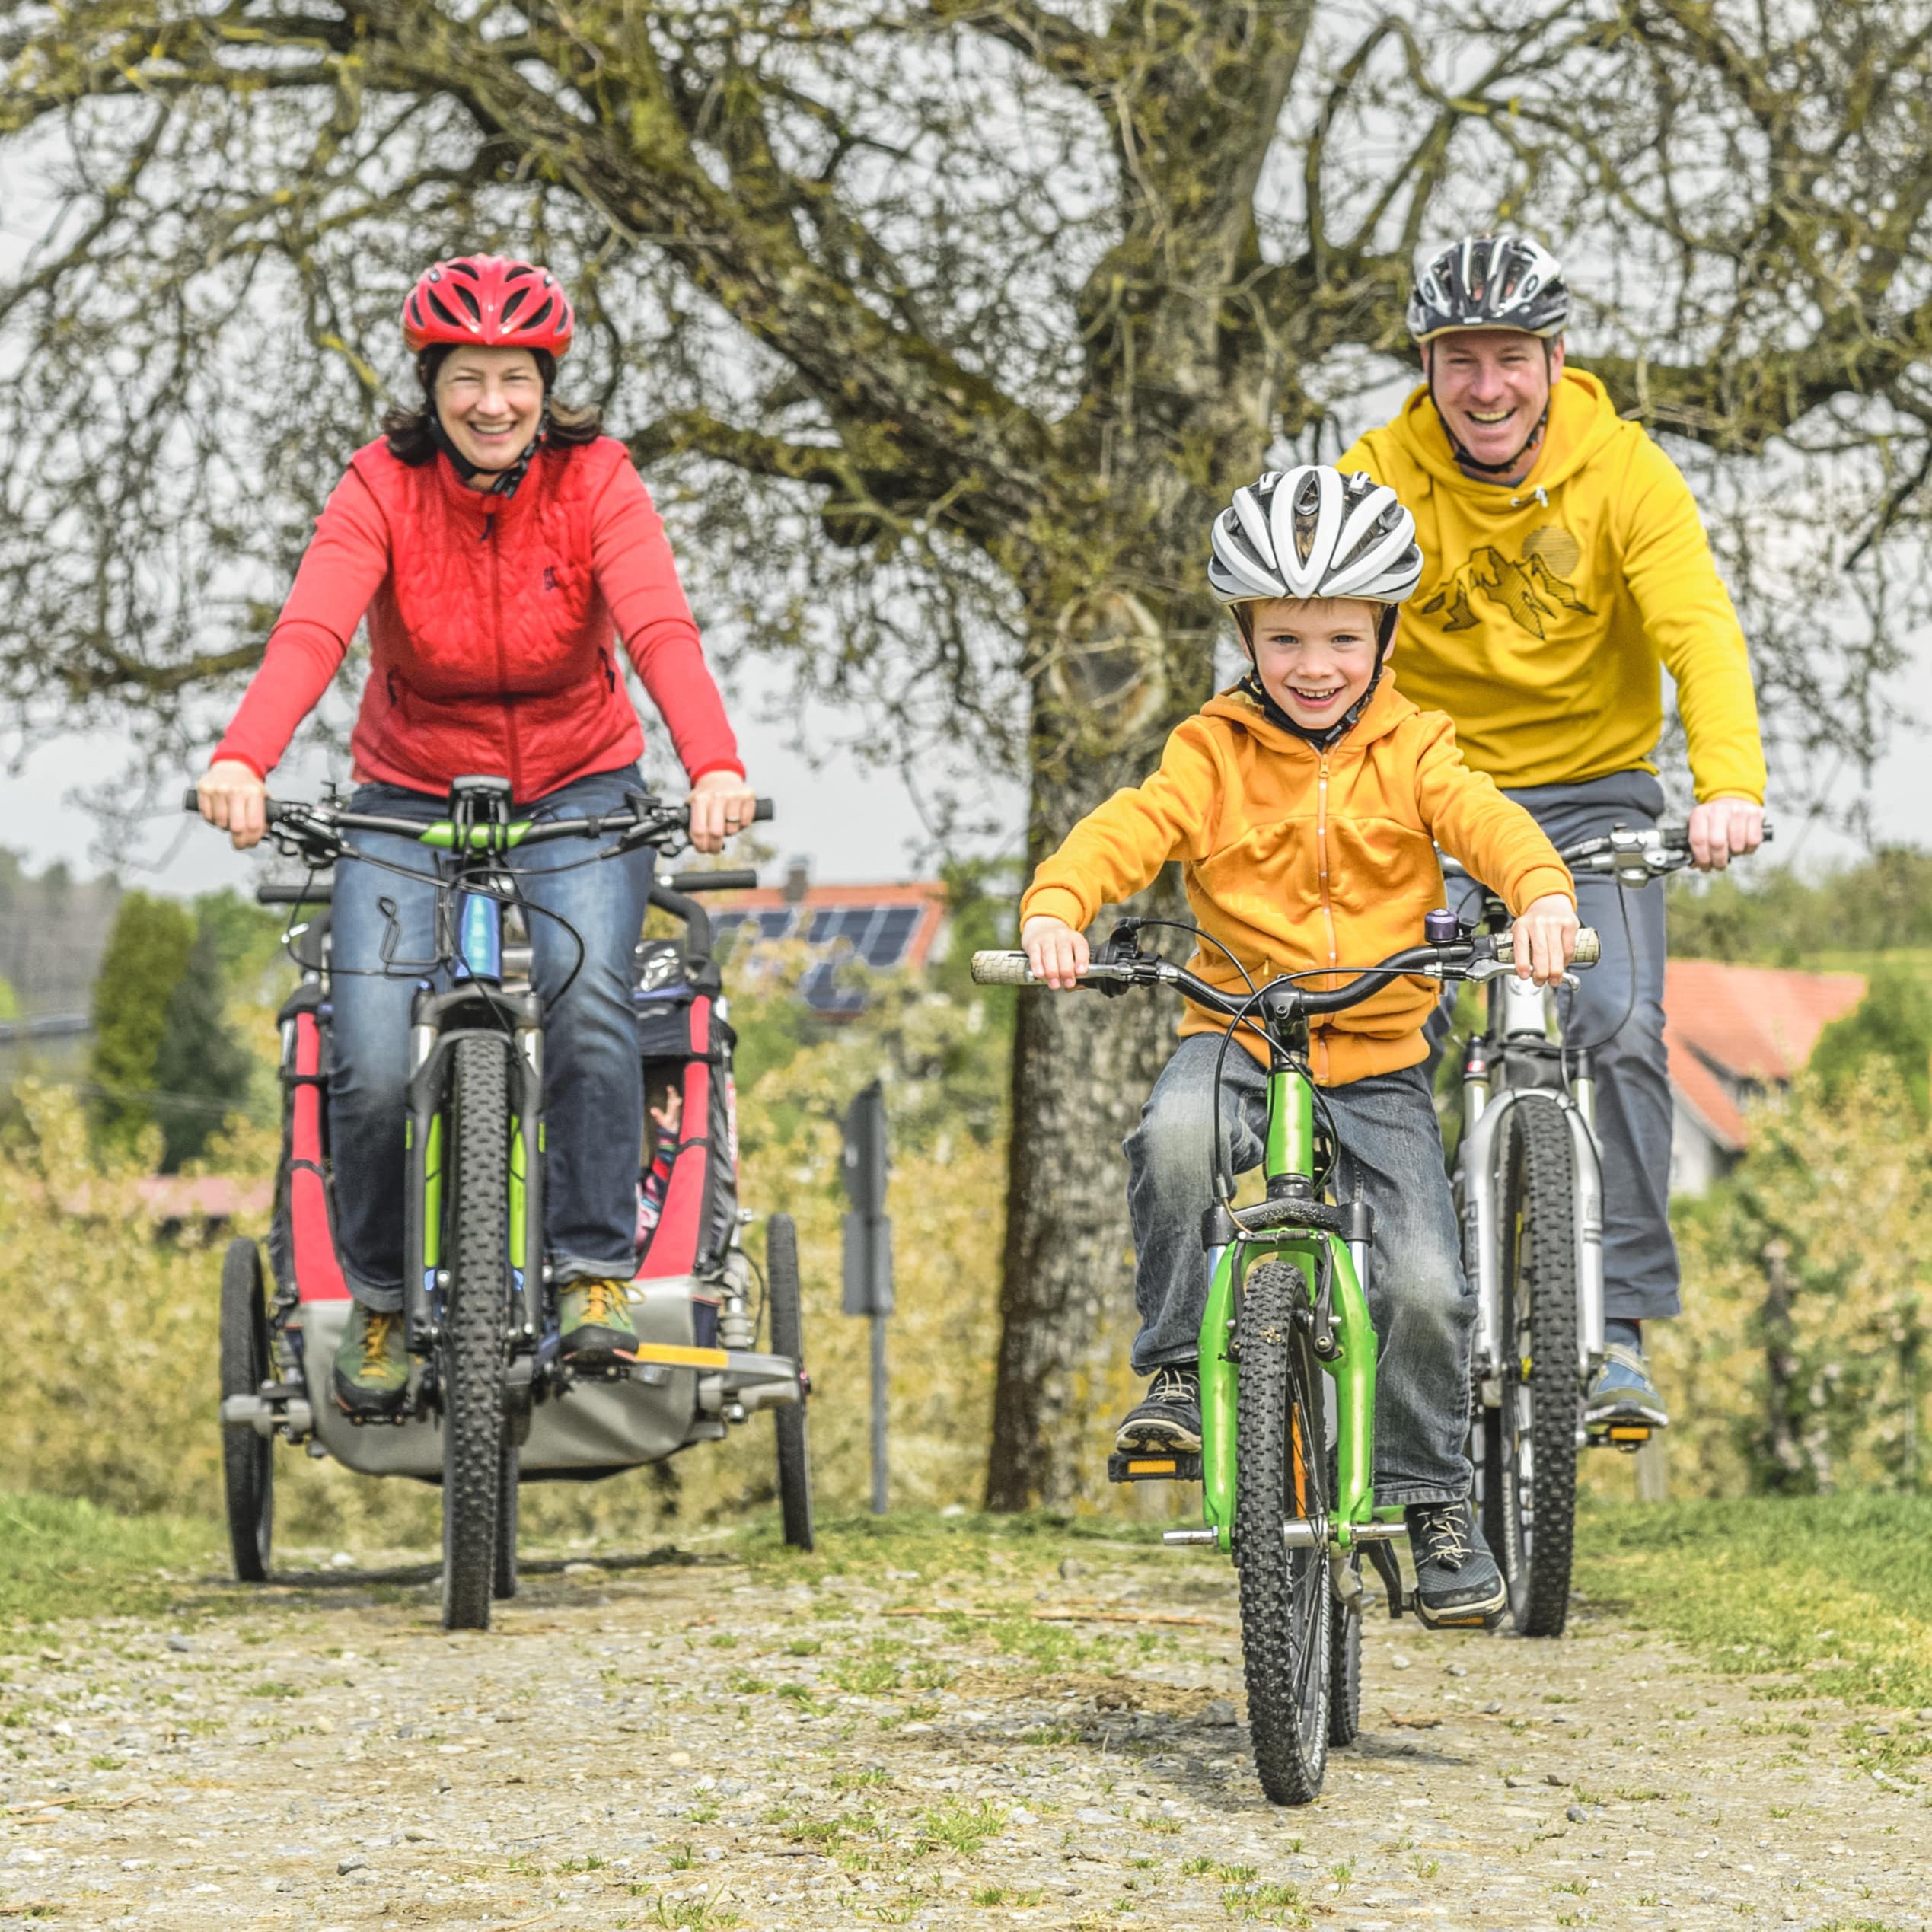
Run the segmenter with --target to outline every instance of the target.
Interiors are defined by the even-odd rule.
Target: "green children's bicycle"
[[[1335,1204],[1321,1197],[1337,1150],[1321,1143],[1308,1058],[1310,1019],[1359,1004],[1401,975],[1480,982],[1513,971],[1511,935],[1463,935],[1447,912],[1427,916],[1425,944],[1398,952],[1334,990],[1308,990],[1292,975],[1234,996],[1139,948],[1140,920],[1124,920],[1094,955],[1082,983],[1111,996],[1135,986],[1168,986],[1229,1022],[1223,1051],[1243,1025],[1264,1035],[1270,1053],[1263,1201],[1239,1207],[1217,1145],[1214,1200],[1203,1218],[1211,1280],[1198,1342],[1203,1447],[1197,1455],[1114,1455],[1111,1479],[1200,1481],[1205,1527],[1167,1532],[1169,1544],[1211,1545],[1232,1554],[1236,1568],[1251,1741],[1261,1787],[1273,1803],[1305,1804],[1320,1793],[1329,1744],[1350,1742],[1360,1729],[1361,1561],[1365,1551],[1382,1579],[1392,1616],[1401,1614],[1406,1597],[1391,1541],[1404,1535],[1400,1507],[1377,1508],[1372,1486],[1376,1339],[1366,1294],[1373,1228],[1366,1203]],[[1032,984],[1024,952],[976,953],[972,975],[980,984]],[[1574,963],[1594,963],[1596,934],[1580,933]]]

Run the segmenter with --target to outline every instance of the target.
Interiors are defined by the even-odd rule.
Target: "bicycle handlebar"
[[[325,834],[347,831],[391,834],[420,842],[432,824],[441,823],[352,812],[331,805],[265,799],[267,825]],[[607,831],[670,832],[689,829],[689,805],[653,802],[651,818],[643,818],[628,805],[618,812],[565,819],[525,821],[517,844],[522,846],[574,836],[597,837]],[[201,810],[199,789],[190,787],[183,794],[183,811],[198,815]],[[754,821],[766,821],[773,818],[773,801],[760,798],[754,805]],[[727,889],[713,882],[722,875],[691,875],[706,880],[705,889]],[[756,886],[755,875],[748,875],[741,882],[743,886]]]
[[[1446,980],[1486,977],[1513,966],[1512,933],[1408,948],[1371,968],[1353,969],[1357,975],[1344,987],[1317,992],[1297,991],[1294,999],[1302,1013],[1311,1015],[1337,1012],[1369,998],[1398,977],[1414,974]],[[1197,1005],[1231,1019],[1254,1015],[1261,1002],[1254,993],[1230,993],[1165,961],[1140,955],[1130,961],[1095,960],[1081,976],[1082,985],[1170,984]],[[1024,951],[995,950],[975,952],[970,965],[972,980],[979,984],[1025,986],[1036,984]],[[1572,964],[1586,968],[1596,964],[1601,955],[1599,934],[1588,927],[1580,929]],[[1264,994],[1279,979],[1258,990]],[[1314,977],[1322,970],[1294,977]]]
[[[1615,874],[1622,883],[1640,886],[1651,878],[1681,869],[1692,861],[1686,824],[1672,820],[1641,831],[1619,828],[1608,834],[1594,835],[1559,850],[1558,857],[1573,873]],[[1446,878],[1469,878],[1468,870],[1448,854],[1440,854],[1440,863]],[[1762,842],[1773,843],[1775,831],[1768,816],[1762,827]]]

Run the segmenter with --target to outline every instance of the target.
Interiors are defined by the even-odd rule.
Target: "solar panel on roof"
[[[860,1011],[865,1003],[864,987],[843,981],[837,968],[828,962],[811,967],[800,981],[799,993],[807,1004],[817,1012],[836,1015],[848,1015]]]
[[[919,907],[892,907],[880,908],[859,949],[866,964],[875,970],[888,970],[900,964],[919,920]]]
[[[783,938],[791,929],[794,917],[793,909],[789,907],[760,912],[754,915],[760,939],[774,941]]]

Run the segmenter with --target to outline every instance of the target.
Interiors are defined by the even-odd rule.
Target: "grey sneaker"
[[[1409,1506],[1404,1513],[1416,1575],[1415,1608],[1419,1620],[1428,1628],[1491,1628],[1500,1621],[1509,1602],[1506,1583],[1487,1545],[1468,1500],[1455,1502]]]
[[[338,1406],[352,1417],[387,1418],[398,1412],[406,1394],[410,1363],[404,1344],[404,1321],[401,1312],[371,1312],[359,1302],[354,1304],[333,1366],[332,1387]]]
[[[1202,1448],[1199,1376],[1194,1363],[1165,1366],[1156,1371],[1146,1396],[1125,1417],[1117,1431],[1117,1452],[1194,1452]]]
[[[1644,1353],[1624,1344],[1611,1344],[1606,1350],[1604,1364],[1585,1398],[1584,1418],[1586,1427],[1600,1430],[1619,1423],[1660,1428],[1668,1426],[1669,1416],[1650,1376]]]

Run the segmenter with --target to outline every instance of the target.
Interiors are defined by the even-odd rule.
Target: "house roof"
[[[948,897],[944,885],[936,881],[810,887],[799,897],[789,897],[779,888],[761,888],[725,895],[712,918],[714,933],[743,944],[802,943],[819,957],[800,980],[800,994],[814,1009],[831,1016],[849,1016],[862,1009],[866,996],[851,969],[877,972],[919,969],[926,965],[945,919]]]
[[[1670,960],[1666,968],[1665,1031],[1672,1081],[1679,1100],[1730,1152],[1742,1151],[1746,1142],[1745,1126],[1734,1093],[1743,1084],[1778,1084],[1789,1080],[1807,1061],[1824,1027],[1854,1009],[1863,997],[1867,984],[1863,975],[1734,965],[1702,960]]]

